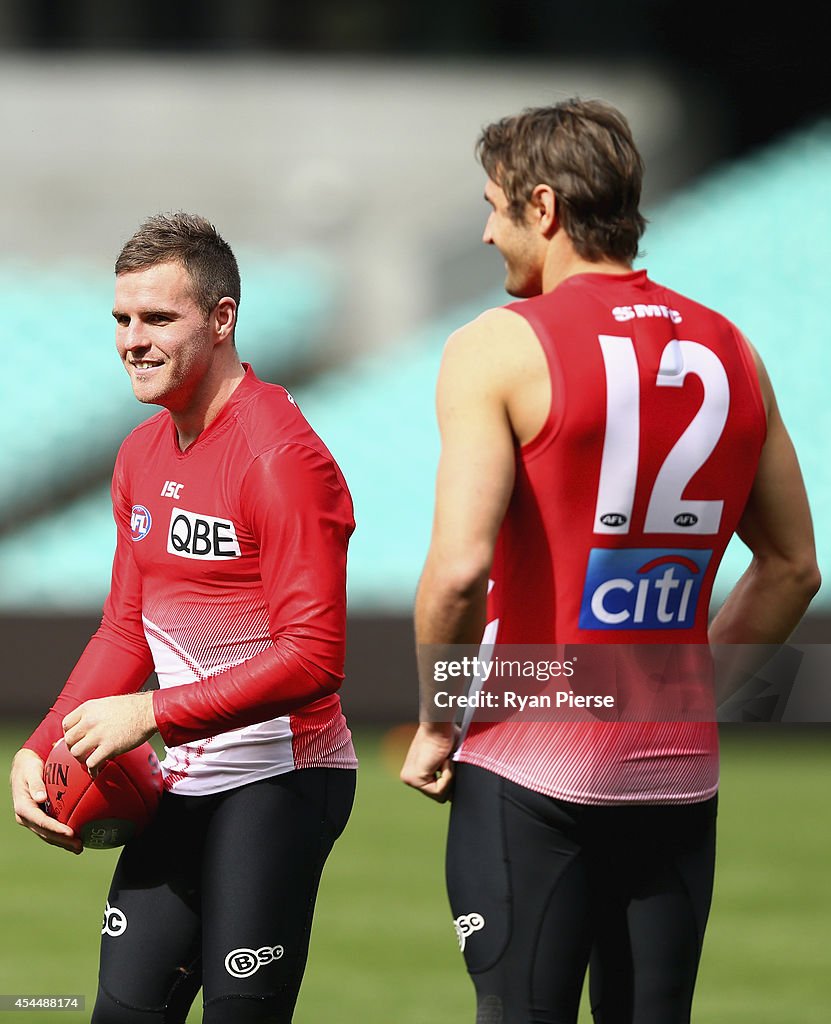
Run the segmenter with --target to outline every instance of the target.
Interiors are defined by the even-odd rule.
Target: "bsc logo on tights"
[[[244,947],[233,950],[226,955],[225,962],[226,971],[236,978],[247,978],[254,974],[260,967],[280,959],[284,953],[284,948],[280,945],[262,947],[256,950]]]
[[[461,915],[453,921],[459,943],[460,949],[463,953],[468,937],[475,932],[481,930],[485,924],[485,919],[480,913],[471,913],[469,914]]]
[[[113,937],[117,937],[123,934],[127,927],[127,918],[123,911],[116,907],[110,905],[107,900],[105,908],[101,934]]]

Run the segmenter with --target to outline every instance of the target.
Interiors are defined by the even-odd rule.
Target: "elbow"
[[[766,574],[771,573],[771,582],[776,590],[785,590],[802,600],[806,607],[820,589],[822,578],[815,558],[813,554],[801,558],[775,559],[762,561],[762,567]]]
[[[429,591],[434,598],[444,603],[463,605],[479,600],[487,587],[490,568],[490,561],[468,557],[463,559],[444,561],[431,567],[422,579],[422,588]]]
[[[322,670],[317,675],[315,679],[319,692],[315,699],[321,699],[336,693],[342,687],[344,675]]]
[[[822,581],[820,570],[813,550],[801,557],[789,559],[785,570],[789,578],[789,582],[792,588],[803,596],[807,604],[819,591]]]
[[[798,581],[809,603],[818,592],[822,583],[822,578],[820,570],[815,560],[813,560],[800,568],[798,575]]]

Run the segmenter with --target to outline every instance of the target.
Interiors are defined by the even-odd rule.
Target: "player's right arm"
[[[513,331],[524,324],[515,314],[494,309],[453,334],[445,349],[437,387],[437,411],[441,442],[431,543],[416,595],[415,628],[419,651],[458,644],[479,644],[485,625],[488,579],[497,537],[514,486],[516,438],[507,403],[518,373]],[[432,721],[428,710],[435,700],[430,658],[419,658],[421,722],[400,772],[401,781],[440,803],[449,798],[452,776],[451,756],[458,732],[450,721]]]
[[[89,642],[50,711],[14,758],[10,778],[16,822],[28,828],[47,842],[80,852],[80,842],[74,838],[71,830],[45,814],[41,806],[46,798],[43,776],[44,764],[54,743],[63,736],[62,722],[65,716],[85,701],[93,698],[135,692],[143,685],[153,668],[152,658],[144,636],[141,619],[141,581],[132,554],[130,527],[130,505],[123,486],[119,459],[113,479],[113,506],[117,529],[117,540],[110,593],[106,601],[101,625]]]
[[[709,629],[709,638],[712,645],[776,644],[785,642],[802,617],[821,582],[816,556],[813,527],[806,491],[794,447],[781,417],[770,380],[759,356],[753,351],[767,417],[767,433],[753,485],[737,533],[752,552],[751,563],[714,618]],[[723,700],[740,684],[741,674],[724,672],[724,677],[737,680],[720,687],[719,700]],[[737,651],[739,659],[747,657],[748,651]],[[723,661],[730,650],[719,649]]]

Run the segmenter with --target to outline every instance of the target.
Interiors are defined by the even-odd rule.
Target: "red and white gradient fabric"
[[[355,767],[357,761],[336,691],[342,682],[345,645],[347,543],[354,528],[351,499],[339,468],[284,388],[260,382],[248,366],[245,377],[219,415],[184,453],[179,449],[169,413],[160,412],[133,431],[120,450],[113,478],[113,504],[118,536],[111,587],[100,628],[86,648],[54,706],[26,745],[45,757],[67,713],[89,698],[136,691],[155,667],[161,688],[153,694],[154,712],[168,752],[162,765],[167,787],[179,793],[208,794],[305,766]]]
[[[655,283],[641,270],[622,275],[583,274],[570,277],[550,293],[507,306],[532,325],[548,362],[552,396],[550,413],[540,433],[517,452],[516,485],[496,546],[483,647],[498,653],[500,644],[665,644],[688,645],[683,656],[710,659],[706,646],[709,603],[716,571],[745,506],[765,436],[765,415],[753,357],[742,334],[721,315]],[[718,786],[718,740],[715,722],[478,722],[475,713],[469,718],[457,757],[551,796],[586,804],[685,803],[708,799]]]

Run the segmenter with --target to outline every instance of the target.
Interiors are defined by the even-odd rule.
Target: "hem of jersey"
[[[248,772],[233,781],[229,780],[224,784],[215,783],[202,786],[198,778],[189,777],[175,781],[167,791],[174,795],[199,796],[207,796],[229,791],[254,782],[258,782],[284,774],[309,768],[330,768],[342,770],[357,769],[358,760],[354,757],[337,760],[327,760],[323,758],[316,758],[300,764],[272,766],[267,770],[256,772]]]
[[[661,794],[645,796],[641,794],[630,797],[607,797],[596,794],[574,791],[542,784],[516,771],[510,769],[499,761],[480,755],[457,751],[454,760],[488,770],[516,784],[553,798],[584,805],[599,806],[629,806],[653,804],[668,805],[683,805],[704,802],[716,795],[718,788],[718,782],[704,790],[682,796]]]

